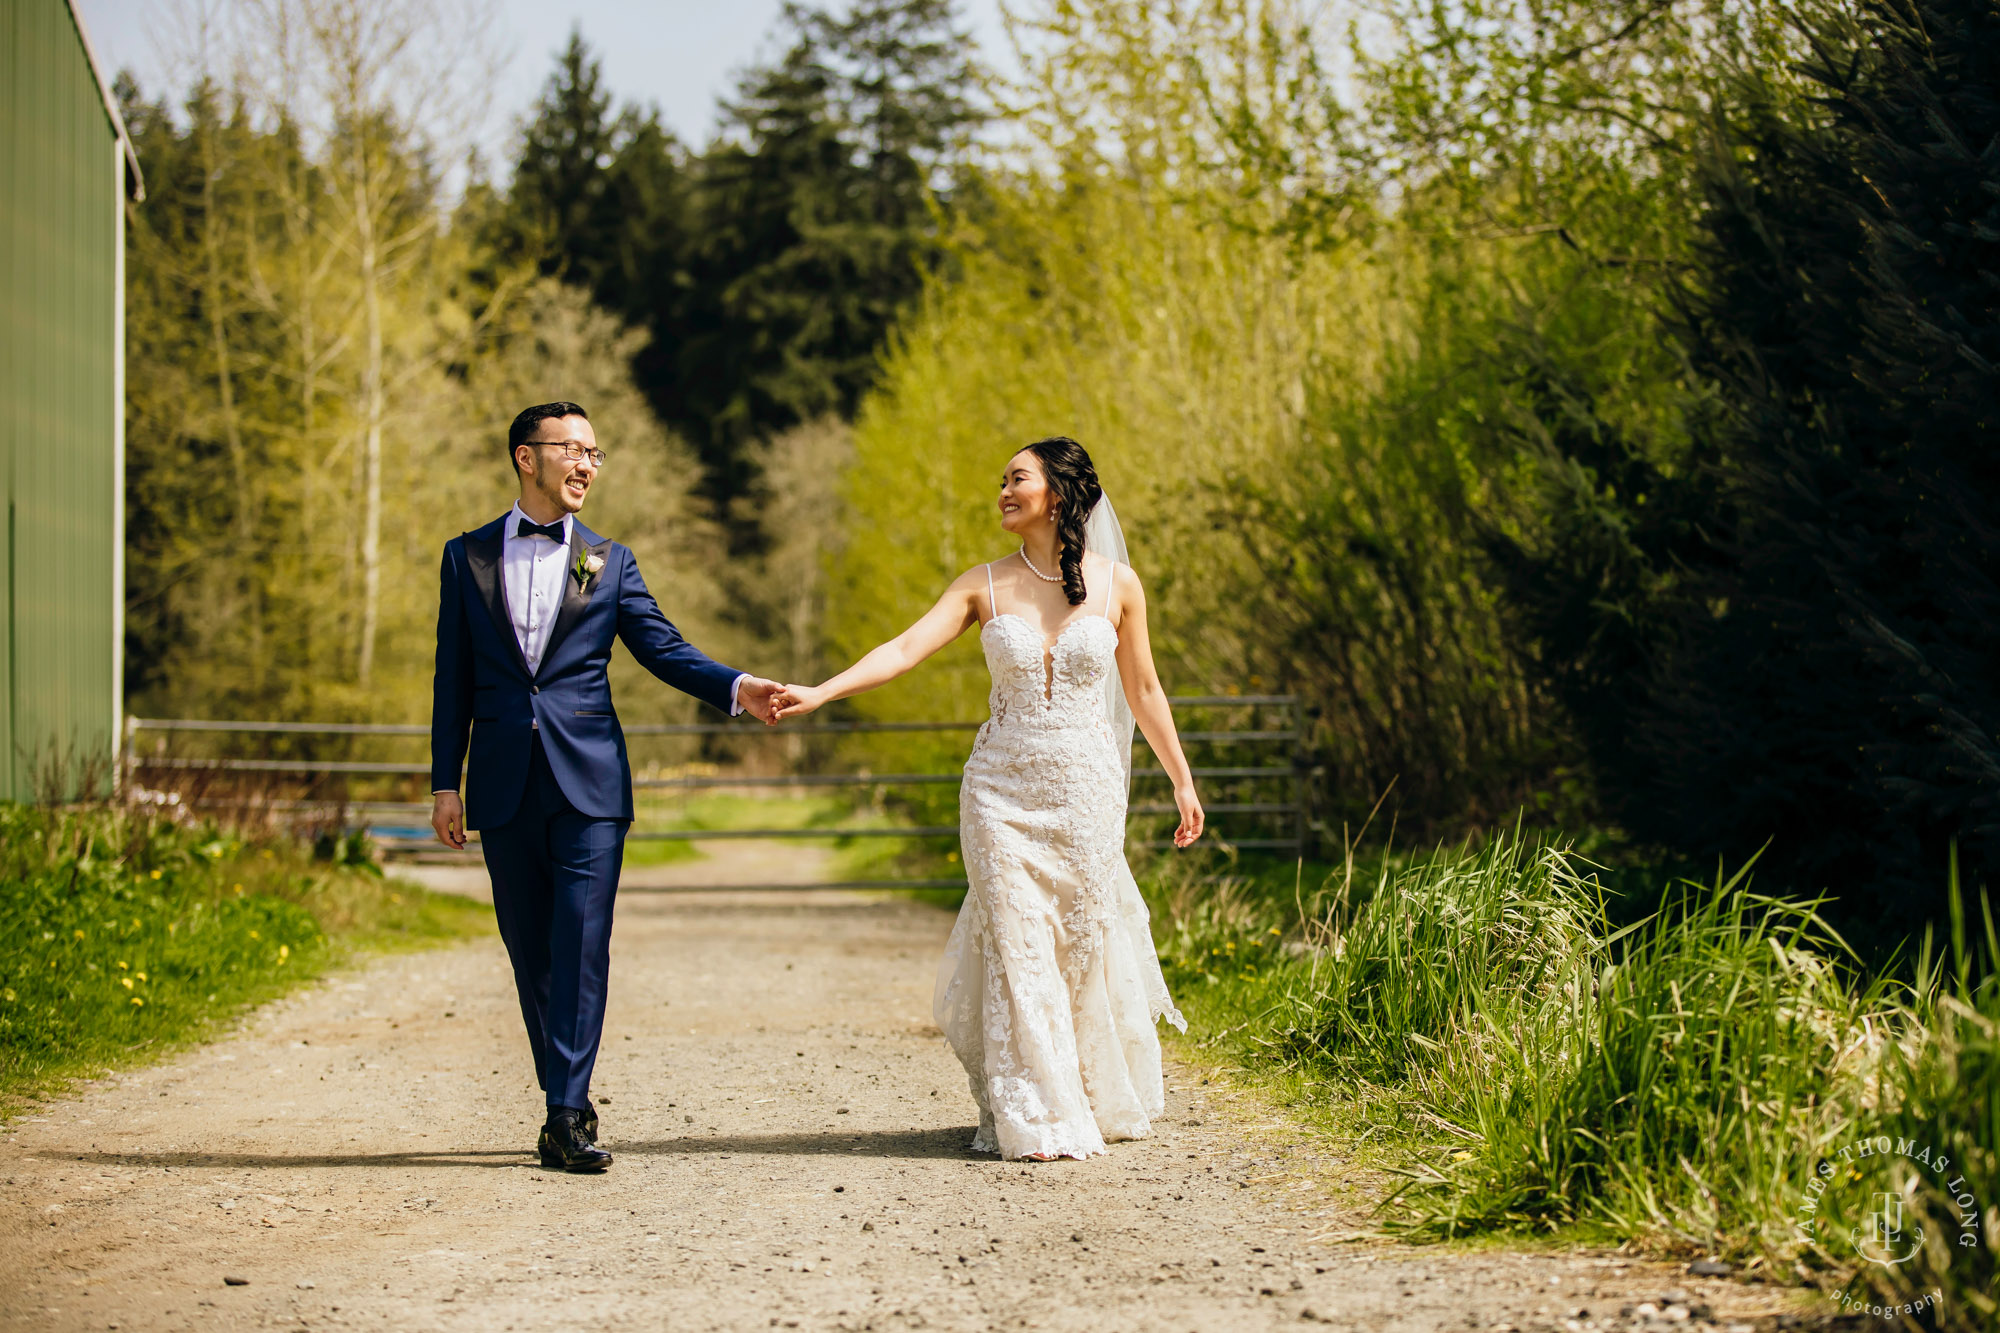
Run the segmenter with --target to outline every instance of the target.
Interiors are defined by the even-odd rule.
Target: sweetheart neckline
[[[1119,638],[1117,627],[1108,616],[1097,613],[1086,613],[1064,625],[1052,640],[1036,631],[1033,624],[1017,613],[995,613],[981,627],[982,640],[986,630],[1004,618],[1013,618],[1042,639],[1042,652],[1045,677],[1041,698],[1045,704],[1052,703],[1055,670],[1054,653],[1068,632],[1092,619],[1103,620],[1111,630],[1115,641]]]
[[[986,629],[1002,619],[1014,619],[1042,637],[1044,653],[1051,653],[1066,633],[1092,619],[1102,620],[1110,626],[1114,635],[1118,633],[1116,625],[1108,617],[1099,613],[1086,613],[1063,626],[1052,639],[1035,630],[1035,626],[1017,613],[1009,612],[992,615],[981,628],[982,635]]]

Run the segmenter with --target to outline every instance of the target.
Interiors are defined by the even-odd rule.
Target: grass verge
[[[247,1009],[316,977],[355,951],[421,947],[490,930],[490,911],[482,905],[386,878],[366,863],[324,861],[290,838],[251,839],[213,826],[188,826],[155,814],[112,808],[52,809],[0,803],[0,1026],[0,1116],[81,1076],[145,1060],[209,1036]]]
[[[1990,1328],[2000,1231],[1994,1147],[2000,1132],[2000,948],[1989,915],[1970,926],[1962,915],[1943,959],[1927,948],[1899,971],[1869,973],[1808,904],[1758,895],[1745,874],[1674,886],[1645,920],[1614,928],[1593,868],[1560,846],[1512,835],[1474,847],[1337,867],[1201,876],[1192,862],[1165,863],[1147,878],[1162,958],[1178,999],[1198,1020],[1202,1046],[1268,1078],[1309,1113],[1363,1139],[1395,1144],[1404,1182],[1382,1223],[1415,1239],[1537,1235],[1634,1241],[1659,1254],[1718,1257],[1769,1276],[1898,1306],[1941,1292],[1930,1328]],[[1923,1253],[1901,1264],[1865,1263],[1856,1243],[1886,1193],[1923,1224]]]

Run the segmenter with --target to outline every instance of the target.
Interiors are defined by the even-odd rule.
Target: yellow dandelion
[[[134,996],[131,1001],[132,1005],[137,1006],[143,1006],[145,1002],[142,998]]]
[[[262,939],[259,931],[253,929],[249,933],[249,937],[252,939]]]
[[[282,961],[288,958],[290,951],[288,945],[281,945],[278,952],[278,958]]]
[[[152,880],[158,880],[162,878],[164,872],[160,869],[156,868],[149,873]]]
[[[240,896],[244,894],[244,888],[240,883],[233,885],[233,890],[236,895]]]
[[[144,971],[139,971],[134,974],[138,980],[143,982],[148,980],[148,974]]]
[[[79,941],[86,939],[86,933],[80,929],[74,930],[74,938]]]
[[[120,970],[129,970],[129,964],[121,959],[116,965]]]
[[[120,978],[120,982],[125,988],[129,989],[133,988],[134,984],[133,979],[129,977]]]

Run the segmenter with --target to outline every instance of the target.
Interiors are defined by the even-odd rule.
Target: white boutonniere
[[[602,570],[605,562],[602,557],[587,550],[581,551],[572,573],[578,584],[580,589],[588,585],[589,580]]]

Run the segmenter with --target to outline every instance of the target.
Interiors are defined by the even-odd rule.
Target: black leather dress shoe
[[[538,1149],[543,1167],[573,1173],[589,1173],[602,1171],[612,1163],[612,1155],[598,1148],[584,1135],[581,1122],[583,1112],[570,1108],[559,1108],[551,1112],[541,1134]]]
[[[597,1111],[593,1103],[587,1097],[580,1118],[579,1125],[582,1133],[594,1145],[598,1140],[599,1123]]]

